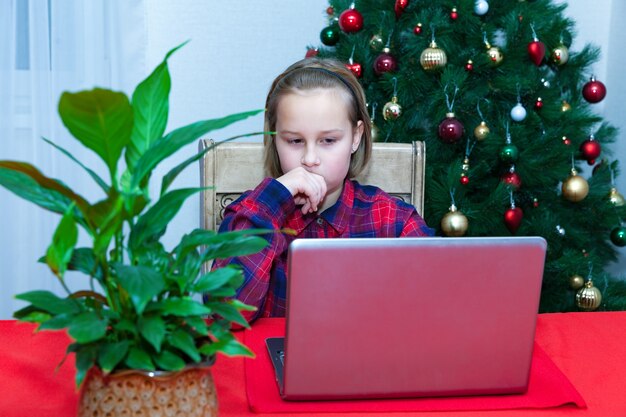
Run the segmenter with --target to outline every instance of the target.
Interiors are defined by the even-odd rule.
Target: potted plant
[[[0,161],[0,185],[46,209],[62,215],[46,253],[42,258],[67,292],[64,298],[48,291],[30,291],[16,296],[30,304],[13,315],[19,320],[37,323],[39,330],[66,329],[73,340],[67,351],[76,355],[76,385],[83,385],[80,415],[92,415],[98,406],[107,412],[123,412],[127,399],[136,408],[139,400],[146,400],[150,407],[190,407],[193,395],[179,395],[187,405],[173,404],[173,395],[157,384],[198,373],[201,382],[192,382],[191,387],[213,397],[196,397],[208,416],[216,406],[212,381],[200,365],[209,363],[218,352],[230,355],[252,355],[251,351],[237,341],[230,330],[232,323],[248,326],[240,311],[251,308],[231,297],[243,280],[241,271],[234,267],[226,267],[202,274],[201,266],[212,259],[256,253],[268,243],[257,234],[269,232],[261,230],[218,234],[211,231],[196,229],[183,236],[174,248],[166,249],[160,239],[186,199],[202,189],[198,188],[169,189],[179,172],[203,156],[197,154],[171,169],[161,180],[160,193],[156,199],[151,198],[149,190],[150,179],[156,166],[181,148],[209,132],[260,112],[254,111],[193,123],[164,135],[167,120],[170,79],[167,62],[175,47],[151,74],[135,88],[131,101],[122,93],[99,88],[75,93],[64,92],[60,99],[59,113],[64,125],[77,140],[98,155],[108,169],[108,181],[79,161],[68,151],[44,139],[84,169],[102,191],[102,199],[95,202],[88,201],[59,180],[47,177],[27,162]],[[79,291],[70,291],[64,279],[67,270],[80,271],[88,277]],[[79,227],[85,231],[91,242],[90,247],[77,247]],[[111,398],[122,386],[126,400]],[[120,377],[144,378],[147,373],[149,379],[120,382]],[[108,387],[113,390],[104,394],[91,391]],[[141,387],[147,388],[149,393],[131,392]]]

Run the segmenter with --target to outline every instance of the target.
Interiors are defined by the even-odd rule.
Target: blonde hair
[[[364,129],[359,146],[352,155],[348,172],[348,178],[353,178],[359,175],[367,165],[371,156],[372,143],[371,134],[371,121],[367,111],[364,91],[353,73],[341,62],[331,59],[308,58],[297,62],[288,68],[274,80],[267,96],[265,108],[265,131],[269,132],[264,136],[264,163],[267,173],[274,178],[283,175],[275,142],[275,135],[269,133],[276,131],[277,110],[280,99],[287,94],[314,89],[327,89],[342,90],[347,98],[348,116],[353,128],[356,128],[358,122],[362,121]]]

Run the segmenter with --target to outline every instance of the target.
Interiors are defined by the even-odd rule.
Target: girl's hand
[[[317,211],[319,205],[325,197],[327,190],[327,186],[324,178],[320,175],[312,173],[301,167],[298,167],[276,179],[289,190],[293,197],[296,205],[302,205],[301,209],[303,214],[305,214]]]

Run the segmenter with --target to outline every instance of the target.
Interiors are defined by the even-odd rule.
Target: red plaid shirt
[[[275,179],[267,178],[253,190],[245,193],[226,208],[220,231],[228,231],[255,228],[279,229],[286,228],[295,230],[295,236],[277,233],[266,236],[270,243],[263,251],[249,256],[217,260],[214,265],[218,267],[233,263],[243,266],[245,280],[237,293],[238,299],[259,309],[255,312],[243,312],[249,321],[259,317],[285,316],[287,276],[286,269],[288,246],[296,238],[398,237],[432,236],[433,232],[418,214],[413,206],[388,195],[377,187],[361,185],[355,181],[346,180],[340,197],[334,205],[321,213],[304,214],[297,208],[289,191]]]

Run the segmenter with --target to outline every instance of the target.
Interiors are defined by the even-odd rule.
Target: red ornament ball
[[[469,59],[465,66],[465,70],[469,72],[473,71],[473,61]]]
[[[501,180],[502,182],[510,185],[516,190],[520,188],[522,184],[522,181],[520,175],[515,172],[507,172],[501,176]]]
[[[329,16],[333,16],[334,14],[334,8],[331,6],[330,6],[326,9],[326,12]]]
[[[571,140],[566,136],[564,136],[563,135],[562,140],[564,144],[569,146],[571,144]]]
[[[604,84],[593,77],[591,77],[590,81],[585,84],[583,88],[582,94],[585,100],[591,103],[597,103],[603,100],[606,95],[606,88]]]
[[[450,13],[450,17],[452,20],[456,20],[458,17],[458,12],[456,8],[452,8],[452,9]]]
[[[346,68],[350,70],[357,78],[360,78],[362,75],[362,67],[360,63],[348,63],[350,64],[346,64]]]
[[[362,29],[363,25],[363,18],[360,12],[355,9],[348,9],[341,13],[339,20],[339,25],[342,30],[347,33],[352,33],[357,32]]]
[[[523,217],[523,211],[518,207],[510,207],[505,213],[504,218],[504,222],[506,226],[512,234],[515,234],[521,224]]]
[[[462,175],[460,178],[460,183],[463,185],[468,185],[470,181],[469,177],[465,175]]]
[[[535,108],[536,110],[540,110],[543,106],[543,102],[541,97],[538,97],[535,103]]]
[[[396,0],[395,4],[394,9],[396,16],[398,20],[402,14],[407,6],[409,1],[407,0]]]
[[[452,144],[458,142],[464,134],[464,127],[460,121],[456,119],[454,113],[447,113],[445,119],[439,124],[438,131],[438,135],[441,140],[445,143]]]
[[[422,33],[422,23],[417,23],[415,27],[414,28],[414,34],[419,35]]]
[[[395,58],[387,52],[384,52],[376,58],[373,65],[374,70],[377,75],[380,75],[386,72],[391,72],[396,70],[397,66],[397,62]]]
[[[588,161],[593,160],[595,164],[595,159],[600,155],[601,151],[601,146],[599,142],[591,137],[583,142],[582,142],[579,149],[582,155],[582,157]]]
[[[545,58],[546,48],[544,44],[540,41],[538,39],[534,39],[533,41],[528,44],[528,53],[531,60],[536,66],[540,66]]]
[[[309,58],[314,57],[318,55],[319,51],[317,48],[309,48],[306,53],[305,56],[305,58]]]

